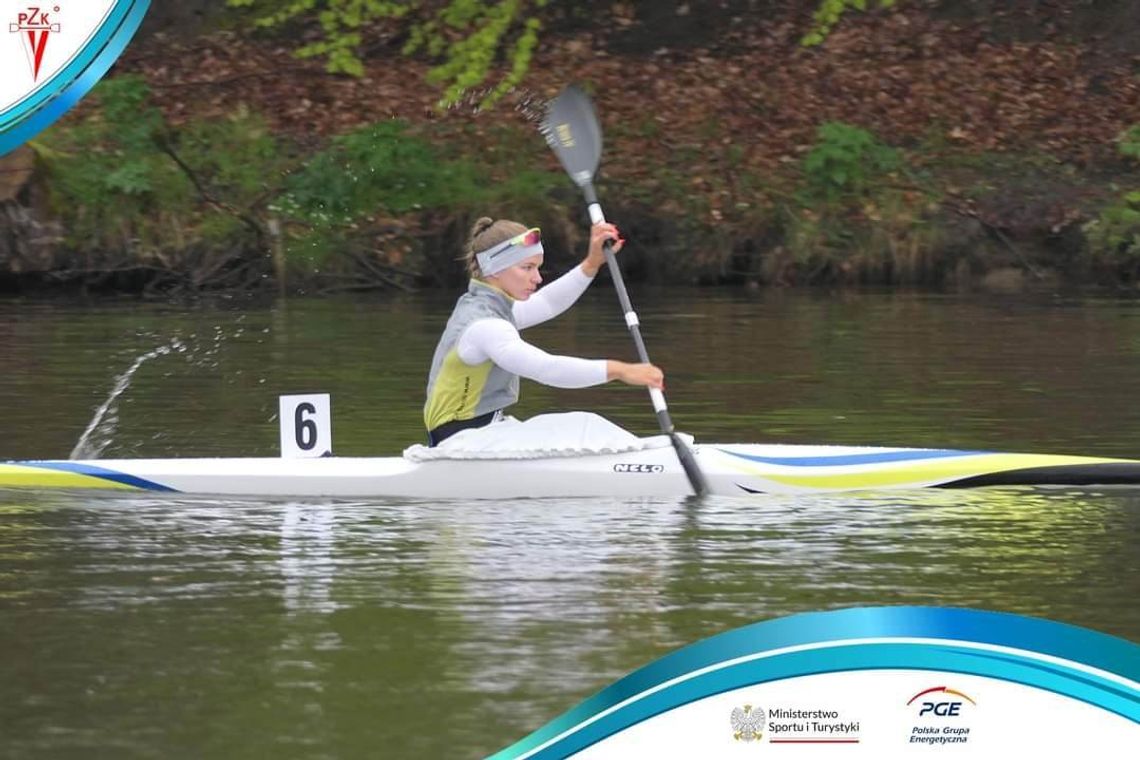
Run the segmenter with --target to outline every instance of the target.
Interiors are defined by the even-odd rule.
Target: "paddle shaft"
[[[588,96],[578,88],[572,85],[565,88],[551,103],[542,126],[542,131],[547,142],[555,152],[567,173],[583,192],[592,222],[596,224],[606,221],[592,183],[601,155],[602,135],[593,106]],[[698,497],[709,493],[708,483],[689,448],[676,433],[662,391],[654,388],[648,388],[649,393],[661,430],[669,437],[690,484]],[[602,248],[627,324],[635,343],[640,361],[649,364],[648,355],[639,328],[639,321],[632,307],[611,243],[607,241]]]
[[[678,437],[669,413],[663,391],[650,387],[648,391],[662,432],[669,436],[684,470],[697,496],[703,496],[709,492],[708,483],[689,449]],[[639,320],[631,304],[621,271],[612,249],[612,243],[607,240],[602,248],[628,328],[633,338],[639,359],[643,363],[651,363],[639,327]],[[605,223],[604,215],[592,184],[587,182],[581,188],[587,202],[592,224]]]

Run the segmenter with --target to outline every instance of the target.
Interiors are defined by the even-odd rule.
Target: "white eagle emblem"
[[[733,734],[735,740],[748,742],[760,740],[766,721],[765,711],[759,707],[754,708],[746,704],[743,708],[739,707],[734,708],[731,714],[730,719],[734,734]]]

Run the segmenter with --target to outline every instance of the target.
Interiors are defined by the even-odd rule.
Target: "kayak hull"
[[[416,462],[400,457],[331,457],[307,459],[255,458],[203,458],[17,461],[0,463],[0,488],[127,490],[209,495],[448,498],[621,497],[683,496],[691,493],[687,478],[670,446],[622,453],[516,459],[448,459]],[[956,450],[757,444],[701,444],[692,448],[713,494],[808,493],[937,487],[980,487],[998,485],[1140,485],[1140,460]]]

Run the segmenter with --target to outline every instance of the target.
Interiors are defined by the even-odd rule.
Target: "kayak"
[[[689,482],[672,447],[661,441],[636,450],[545,454],[527,457],[487,454],[477,458],[418,458],[407,452],[400,457],[231,458],[11,461],[0,463],[0,488],[63,489],[109,489],[206,495],[448,498],[585,497],[667,497],[691,494]],[[691,447],[713,495],[783,494],[939,487],[954,488],[1019,485],[1140,485],[1140,460],[963,450],[874,447],[705,443]]]

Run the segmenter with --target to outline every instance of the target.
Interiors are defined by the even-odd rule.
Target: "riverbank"
[[[607,141],[599,192],[631,244],[622,259],[630,279],[669,283],[1012,289],[1092,285],[1134,291],[1140,274],[1140,86],[1136,53],[1033,16],[1035,34],[1010,38],[1014,19],[948,18],[929,2],[848,17],[821,48],[802,47],[805,13],[773,3],[769,14],[709,15],[707,35],[675,34],[694,25],[685,15],[616,10],[611,24],[570,26],[544,35],[526,82],[494,110],[478,110],[479,92],[448,109],[437,109],[438,90],[423,84],[428,62],[402,57],[398,41],[378,35],[361,78],[326,74],[318,60],[296,60],[285,40],[216,28],[181,39],[159,30],[133,44],[114,72],[80,107],[24,151],[5,158],[0,189],[0,291],[87,290],[160,294],[209,290],[329,293],[360,289],[453,286],[464,276],[456,260],[470,219],[487,213],[526,218],[544,226],[552,272],[568,267],[584,241],[582,203],[534,129],[542,103],[568,81],[580,81],[594,93]]]

